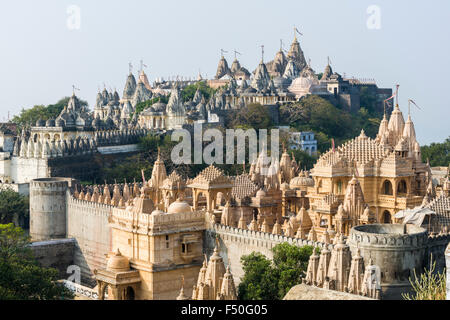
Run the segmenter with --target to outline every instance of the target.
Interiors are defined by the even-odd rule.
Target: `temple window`
[[[388,224],[392,223],[391,222],[391,215],[389,211],[385,210],[383,214],[383,223]]]
[[[398,185],[397,192],[397,193],[402,194],[406,194],[407,192],[407,185],[405,180],[401,180]]]
[[[383,184],[382,193],[386,195],[393,195],[393,190],[391,182],[389,180],[385,180]]]

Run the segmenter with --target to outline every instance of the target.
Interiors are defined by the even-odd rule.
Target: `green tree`
[[[374,113],[376,112],[376,108],[377,98],[375,92],[370,90],[368,86],[361,86],[360,91],[360,105],[361,107],[366,109],[370,113]]]
[[[432,143],[428,146],[421,146],[422,161],[426,162],[428,158],[431,166],[448,166],[450,163],[450,136],[442,143]]]
[[[309,169],[313,168],[314,164],[316,163],[317,159],[315,156],[310,155],[304,151],[299,149],[300,150],[290,150],[289,153],[291,153],[295,158],[301,169],[305,169],[305,167],[308,171]]]
[[[424,272],[418,277],[414,269],[414,280],[409,279],[413,290],[413,294],[402,294],[402,297],[406,300],[446,300],[446,279],[445,270],[441,273],[435,272],[436,262],[431,259],[431,268],[429,269],[425,268]]]
[[[199,81],[194,84],[186,86],[181,92],[181,95],[184,102],[188,101],[193,99],[197,90],[198,89],[202,94],[205,98],[207,100],[209,100],[211,96],[215,94],[216,90],[212,89],[214,88],[209,87],[205,81]]]
[[[0,300],[48,300],[73,299],[73,294],[58,281],[58,273],[56,269],[50,268],[43,268],[38,265],[31,251],[27,246],[30,238],[26,236],[23,230],[11,224],[0,225]]]
[[[306,271],[309,259],[313,251],[313,247],[309,246],[298,247],[287,243],[282,243],[273,248],[274,257],[273,260],[274,267],[278,276],[278,296],[281,300],[293,286],[301,283],[301,279]]]
[[[263,254],[254,252],[249,255],[241,257],[241,262],[245,274],[238,287],[239,300],[276,300],[278,296],[277,277],[269,259],[266,258]]]
[[[306,271],[309,258],[312,253],[313,247],[309,246],[298,247],[287,243],[283,243],[273,247],[273,262],[262,254],[254,252],[249,255],[240,257],[244,272],[244,275],[238,287],[239,299],[244,300],[275,300],[282,299],[291,288],[296,285],[301,283],[301,279]]]
[[[135,110],[135,111],[132,116],[132,117],[136,117],[137,116],[143,111],[154,104],[158,102],[166,103],[167,105],[170,95],[167,96],[165,96],[153,98],[149,100],[147,100],[137,104]]]
[[[29,204],[28,197],[22,195],[9,188],[0,188],[0,224],[5,224],[13,222],[22,225],[25,220],[28,219],[29,213]]]
[[[359,135],[363,128],[367,136],[374,137],[377,132],[382,115],[375,112],[365,107],[361,107],[359,111],[353,114],[334,106],[327,100],[316,95],[310,95],[305,97],[296,103],[283,105],[280,108],[280,123],[293,127],[299,131],[311,131],[315,132],[318,143],[318,150],[325,153],[331,146],[331,138],[335,139],[336,146],[341,144],[347,140]]]
[[[245,129],[252,128],[256,130],[263,129],[269,129],[273,126],[272,119],[267,107],[260,105],[262,104],[255,103],[249,104],[245,107],[241,109],[234,112],[230,112],[228,116],[229,118],[227,127],[241,128]]]

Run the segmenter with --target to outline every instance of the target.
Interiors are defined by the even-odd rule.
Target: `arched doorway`
[[[127,287],[126,291],[125,292],[124,300],[135,300],[135,293],[133,288],[131,287]]]
[[[383,212],[383,216],[382,219],[383,223],[387,224],[391,224],[392,223],[391,214],[388,210],[386,210]]]

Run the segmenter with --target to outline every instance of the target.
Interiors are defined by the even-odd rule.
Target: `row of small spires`
[[[98,203],[120,207],[124,207],[127,205],[133,205],[133,199],[141,195],[141,184],[135,182],[132,184],[127,184],[126,182],[122,185],[118,185],[116,182],[112,187],[112,194],[110,189],[111,185],[104,184],[104,185],[99,187],[97,185],[84,188],[82,187],[80,192],[78,192],[78,187],[75,187],[75,191],[73,193],[73,197],[80,200]]]
[[[47,140],[43,143],[40,141],[35,142],[31,139],[23,140],[21,138],[16,140],[14,147],[13,154],[15,156],[19,156],[23,158],[53,158],[74,155],[93,154],[97,149],[96,145],[93,139],[86,139],[88,138],[73,140],[71,139],[51,141]]]
[[[102,120],[98,115],[96,118],[83,120],[83,127],[89,127],[91,126],[98,129],[102,129],[103,128],[108,129],[115,128],[119,128],[123,130],[128,129],[139,129],[140,127],[137,121],[137,119],[130,121],[131,113],[126,116],[116,113],[116,114],[112,116],[109,113],[106,118]],[[53,120],[55,119],[44,120],[40,119],[35,123],[35,127],[66,127],[66,120],[62,119]],[[75,123],[75,126],[79,126],[79,125]],[[31,125],[28,126],[31,127]]]
[[[291,219],[284,221],[283,225],[280,224],[276,218],[275,223],[272,228],[267,222],[266,218],[257,220],[254,216],[252,220],[248,226],[242,212],[238,223],[236,228],[240,229],[258,232],[270,233],[276,235],[283,235],[287,237],[309,240],[315,242],[319,240],[316,232],[314,228],[310,228],[309,234],[306,234],[306,228],[300,222],[296,221],[296,217],[291,217]],[[322,237],[321,242],[327,244],[331,243],[331,234],[327,229]],[[230,223],[226,221],[226,214],[222,213],[221,224],[230,226]],[[303,206],[298,215],[302,216],[306,214],[306,210]]]
[[[45,142],[38,141],[34,142],[33,139],[23,137],[16,139],[13,151],[13,156],[17,156],[29,158],[50,158],[74,155],[91,154],[97,151],[97,146],[116,145],[136,142],[138,137],[143,136],[147,133],[147,129],[137,129],[128,131],[110,130],[100,131],[95,133],[94,138],[78,137],[74,140],[73,138],[57,140],[45,140]]]
[[[359,247],[353,256],[348,245],[345,240],[344,236],[340,234],[335,237],[332,252],[326,247],[322,248],[319,256],[316,250],[316,245],[313,249],[313,253],[310,257],[306,273],[306,277],[301,281],[305,284],[320,287],[330,290],[333,290],[365,296],[375,299],[381,299],[380,273],[376,272],[376,268],[373,264],[373,260],[369,259],[368,265],[364,266],[364,260],[360,253]],[[374,271],[377,276],[376,282],[373,281],[373,275]]]

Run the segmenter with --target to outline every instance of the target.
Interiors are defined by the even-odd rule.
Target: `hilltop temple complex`
[[[243,273],[239,258],[254,251],[270,255],[270,249],[278,243],[289,242],[298,245],[313,245],[322,249],[320,256],[312,256],[305,280],[305,284],[378,298],[398,295],[398,288],[407,288],[407,277],[414,267],[422,267],[432,251],[442,268],[442,253],[449,239],[448,228],[449,176],[438,194],[432,183],[429,164],[422,162],[411,116],[405,121],[397,104],[389,120],[385,116],[375,139],[368,138],[364,133],[343,145],[323,153],[311,171],[300,170],[301,165],[285,151],[279,160],[269,158],[264,151],[250,166],[250,171],[231,178],[212,164],[192,179],[180,176],[177,172],[167,173],[163,159],[158,155],[150,179],[141,183],[82,187],[74,179],[35,179],[31,185],[30,235],[37,241],[66,237],[76,239],[74,263],[82,265],[82,282],[96,287],[99,299],[236,299],[236,285]],[[421,226],[394,224],[403,222],[394,216],[398,211],[424,206],[436,210],[428,222],[430,235]],[[415,255],[414,264],[400,262],[381,253],[379,243],[393,247],[388,251],[408,259],[406,253]],[[365,272],[380,271],[376,287],[364,283]],[[48,208],[61,208],[49,217]],[[364,234],[376,233],[376,239]],[[205,254],[211,253],[209,261]]]
[[[360,105],[360,91],[363,86],[368,92],[376,97],[376,108],[381,112],[384,107],[382,102],[393,94],[391,89],[378,88],[373,80],[346,79],[339,74],[333,71],[329,60],[321,77],[317,74],[306,60],[296,35],[286,55],[281,47],[276,54],[274,60],[265,63],[262,57],[256,69],[251,73],[235,58],[230,68],[227,61],[222,52],[214,79],[203,79],[201,75],[195,80],[190,79],[184,80],[179,77],[175,80],[169,80],[157,79],[151,86],[141,65],[137,81],[131,70],[126,80],[122,98],[118,95],[117,91],[109,92],[105,88],[102,92],[98,92],[94,109],[94,118],[97,123],[102,121],[108,124],[135,121],[143,128],[159,131],[173,130],[196,122],[203,123],[219,123],[227,110],[240,109],[251,103],[258,103],[268,106],[274,106],[297,101],[311,94],[318,95],[350,112],[358,112]],[[198,89],[193,98],[184,102],[181,96],[182,88],[203,81],[210,87],[217,90],[215,94],[207,99]],[[136,105],[151,99],[157,101],[136,115]],[[167,104],[160,99],[169,95],[170,99]],[[387,105],[389,113],[391,107]]]
[[[57,266],[65,277],[68,264],[79,266],[83,292],[89,292],[98,299],[123,300],[131,299],[226,300],[238,299],[236,287],[244,273],[239,259],[244,255],[259,251],[271,258],[273,246],[286,242],[299,246],[311,245],[315,248],[304,279],[304,285],[380,299],[399,296],[400,291],[409,288],[408,280],[415,270],[427,266],[431,253],[440,271],[443,267],[443,252],[450,239],[450,171],[438,188],[433,183],[430,165],[423,162],[411,115],[405,120],[397,101],[395,107],[382,105],[393,90],[380,88],[372,81],[346,78],[333,71],[329,60],[322,75],[317,74],[306,59],[296,35],[287,54],[280,48],[272,61],[264,62],[264,54],[254,72],[249,72],[236,57],[230,68],[222,52],[214,79],[157,80],[151,85],[142,66],[137,79],[130,68],[121,98],[116,90],[99,90],[93,112],[89,112],[74,93],[56,118],[27,125],[19,135],[0,127],[0,182],[30,196],[30,234],[34,242],[32,247],[49,266]],[[244,108],[251,103],[259,103],[277,111],[281,104],[296,102],[309,95],[318,95],[350,112],[358,112],[362,87],[376,98],[376,110],[385,112],[377,136],[372,139],[362,130],[359,136],[322,154],[311,170],[302,170],[303,165],[284,149],[279,159],[270,157],[265,150],[237,176],[229,176],[212,164],[193,178],[183,176],[175,170],[169,173],[159,151],[149,179],[142,175],[142,182],[87,185],[79,183],[89,178],[109,154],[115,157],[137,151],[139,138],[150,134],[165,134],[197,123],[220,124],[229,110]],[[192,99],[183,99],[183,88],[201,82],[217,90],[208,98],[198,89]],[[406,224],[406,215],[417,217]]]

